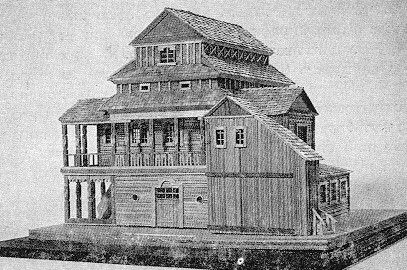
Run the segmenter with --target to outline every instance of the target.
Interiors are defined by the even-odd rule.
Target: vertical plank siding
[[[177,187],[182,185],[182,191],[180,195],[183,202],[178,205],[178,227],[199,228],[206,228],[208,223],[208,193],[206,177],[203,175],[167,175],[163,176],[128,176],[116,178],[116,218],[117,224],[124,225],[153,226],[155,217],[154,214],[156,212],[154,190],[162,183],[164,179]],[[133,200],[133,195],[137,195],[137,200]],[[202,198],[201,202],[196,201],[198,197]]]
[[[278,137],[254,118],[245,116],[239,117],[208,117],[206,121],[207,155],[207,171],[211,173],[269,173],[292,174],[293,178],[245,177],[208,177],[210,200],[208,205],[210,214],[209,227],[233,228],[238,227],[245,229],[261,229],[286,233],[292,233],[304,235],[308,233],[308,208],[307,167],[313,164],[308,164],[300,157]],[[217,125],[224,127],[227,134],[226,145],[224,149],[214,147],[214,140],[211,133]],[[234,136],[236,126],[246,126],[246,147],[242,148],[235,147]],[[219,108],[225,112],[234,112],[239,115],[239,110],[231,110],[226,104],[225,108]]]

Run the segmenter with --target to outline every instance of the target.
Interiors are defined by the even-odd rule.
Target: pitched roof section
[[[122,111],[126,112],[151,111],[178,110],[197,109],[197,108],[204,109],[209,109],[226,94],[220,90],[203,87],[199,90],[182,90],[178,89],[177,91],[162,87],[160,91],[156,90],[152,90],[149,92],[141,92],[137,91],[131,94],[117,94],[112,97],[100,107],[100,110],[115,111],[115,112]]]
[[[337,176],[346,175],[350,173],[352,172],[349,170],[338,167],[330,166],[332,165],[323,164],[319,164],[319,173],[322,178],[330,176]]]
[[[231,96],[227,96],[217,104],[214,109],[226,99],[231,100],[252,115],[260,122],[272,131],[293,149],[297,153],[303,158],[307,160],[320,160],[324,158],[320,155],[306,143],[303,141],[291,131],[279,124],[274,120],[260,111],[260,110],[249,101],[238,97]],[[213,112],[212,108],[205,116],[209,116]]]
[[[280,83],[286,85],[295,83],[280,72],[274,67],[270,65],[266,66],[262,66],[254,64],[251,64],[234,61],[227,61],[211,56],[206,56],[202,58],[202,62],[214,68],[219,74],[223,74],[228,75],[251,79],[254,78],[258,80],[270,82],[275,82]]]
[[[170,81],[215,78],[222,76],[238,78],[241,80],[254,80],[265,83],[275,83],[279,85],[286,85],[293,84],[293,82],[275,68],[271,66],[260,66],[253,64],[241,63],[233,61],[226,61],[215,57],[207,56],[202,58],[202,64],[178,65],[169,66],[165,65],[160,66],[136,67],[135,62],[137,60],[132,60],[115,73],[108,79],[116,83],[145,82]]]
[[[278,115],[286,113],[291,109],[294,103],[300,99],[303,99],[309,110],[313,113],[318,114],[315,108],[308,97],[306,93],[302,87],[290,86],[285,86],[283,87],[273,87],[251,88],[243,89],[236,95],[239,97],[247,100],[260,111],[267,115]]]
[[[170,8],[165,8],[165,10],[143,31],[129,44],[134,45],[143,43],[143,38],[151,31],[169,14],[174,16],[193,29],[197,33],[204,38],[210,40],[235,45],[241,47],[247,48],[271,55],[273,51],[256,38],[250,33],[239,25],[234,24],[210,18],[187,11]]]
[[[84,99],[80,100],[72,107],[65,112],[59,119],[63,123],[98,123],[108,121],[109,117],[105,113],[98,110],[101,105],[109,99],[107,98],[102,98],[100,99]]]
[[[109,80],[119,83],[142,82],[174,81],[183,80],[203,79],[210,78],[215,78],[218,76],[218,72],[212,68],[206,65],[201,64],[179,65],[169,65],[142,67],[135,67],[135,59],[127,64],[117,72],[110,76]]]

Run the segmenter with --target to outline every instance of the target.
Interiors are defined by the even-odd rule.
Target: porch
[[[205,159],[204,128],[203,119],[196,117],[188,117],[184,118],[135,119],[112,123],[90,123],[62,124],[63,152],[63,167],[165,167],[188,166],[204,166],[206,163]],[[68,127],[74,127],[74,133],[68,136]],[[89,134],[90,128],[93,128],[93,134]],[[73,136],[75,141],[68,142]],[[89,147],[93,142],[94,148]]]

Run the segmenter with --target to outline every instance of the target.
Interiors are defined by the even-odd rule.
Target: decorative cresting
[[[255,63],[261,65],[269,65],[269,57],[266,55],[256,53],[228,47],[215,44],[203,43],[203,49],[206,55],[213,56],[218,58],[235,60],[237,61],[251,63]]]
[[[89,223],[112,223],[114,219],[112,196],[111,192],[113,180],[111,176],[85,176],[69,175],[65,177],[65,222],[70,223],[82,222]]]

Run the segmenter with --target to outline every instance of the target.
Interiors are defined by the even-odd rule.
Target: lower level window
[[[335,182],[336,183],[331,183],[331,201],[333,201],[337,200],[337,183]]]
[[[319,189],[319,193],[320,203],[325,203],[327,202],[326,191],[326,185],[324,184],[322,185],[320,185]]]

